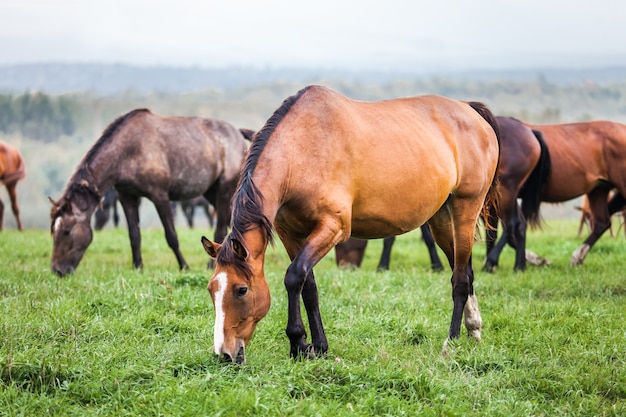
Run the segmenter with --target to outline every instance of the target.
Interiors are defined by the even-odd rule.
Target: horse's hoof
[[[481,330],[479,329],[471,329],[473,330],[468,330],[468,337],[475,339],[473,340],[480,341],[481,339]]]
[[[482,269],[483,272],[492,273],[494,273],[497,267],[497,265],[487,264],[485,264]]]
[[[582,265],[591,247],[587,244],[582,244],[579,248],[575,250],[572,256],[570,263],[573,266]]]
[[[527,249],[525,252],[525,258],[527,262],[533,265],[538,266],[544,266],[542,265],[550,266],[551,262],[547,259]]]

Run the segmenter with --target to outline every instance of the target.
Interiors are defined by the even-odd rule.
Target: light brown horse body
[[[626,125],[608,121],[594,121],[580,123],[537,125],[526,124],[531,128],[541,132],[549,149],[552,166],[550,175],[542,194],[542,200],[546,202],[563,202],[587,194],[594,222],[592,231],[584,242],[572,255],[571,264],[576,265],[582,264],[588,252],[605,231],[610,228],[612,215],[624,207],[626,192]],[[615,186],[617,193],[607,204],[609,192]]]
[[[17,199],[16,189],[17,183],[25,177],[26,173],[24,159],[18,150],[4,141],[0,141],[0,183],[4,183],[11,202],[12,211],[16,220],[18,231],[23,229],[20,217],[19,207]],[[4,208],[4,204],[0,199],[0,232],[3,228]]]
[[[589,208],[594,221],[591,233],[580,247],[573,252],[570,263],[574,265],[582,264],[589,251],[594,244],[611,225],[610,217],[624,208],[626,201],[626,171],[624,167],[626,159],[626,125],[608,121],[591,121],[578,123],[537,125],[524,123],[524,129],[511,130],[501,126],[502,145],[504,159],[507,143],[524,140],[522,135],[529,136],[528,130],[532,131],[545,142],[550,161],[549,173],[535,189],[535,195],[522,196],[523,201],[527,198],[537,198],[542,202],[557,203],[564,202],[586,194],[589,200]],[[498,244],[488,255],[488,265],[497,265],[497,260],[503,245]],[[539,204],[534,210],[526,210],[525,215],[539,216]],[[525,241],[516,243],[516,250],[523,254]],[[608,194],[614,187],[618,193],[608,200]],[[517,158],[526,159],[530,153],[517,153]],[[511,164],[501,161],[501,168]]]
[[[492,198],[499,148],[496,134],[497,126],[488,109],[478,103],[465,103],[437,96],[427,96],[372,102],[354,101],[324,87],[310,86],[286,100],[257,134],[250,150],[233,203],[231,231],[222,245],[202,238],[206,251],[217,260],[216,270],[208,286],[216,310],[214,352],[239,363],[245,360],[244,348],[258,323],[267,313],[270,303],[269,289],[264,274],[264,257],[267,246],[272,240],[272,227],[276,230],[292,261],[285,276],[288,299],[288,321],[286,329],[292,356],[322,354],[329,348],[322,324],[313,267],[337,244],[352,236],[363,239],[379,238],[405,233],[428,221],[436,241],[445,253],[453,271],[452,290],[454,305],[449,337],[458,338],[464,309],[466,326],[470,335],[479,339],[482,323],[473,289],[471,254],[476,223],[486,198]],[[308,315],[312,344],[308,344],[300,310],[301,296]]]
[[[164,228],[167,242],[174,253],[181,269],[188,267],[180,251],[169,200],[181,200],[203,195],[215,206],[218,213],[214,239],[221,241],[226,234],[230,216],[230,203],[247,150],[247,144],[239,129],[222,120],[193,117],[162,117],[144,109],[137,109],[119,118],[109,125],[101,137],[87,153],[70,178],[60,199],[53,202],[51,213],[51,228],[53,239],[52,270],[61,276],[74,271],[92,239],[91,216],[100,203],[103,193],[114,186],[127,220],[132,251],[133,265],[139,269],[142,265],[138,207],[141,196],[153,201]]]

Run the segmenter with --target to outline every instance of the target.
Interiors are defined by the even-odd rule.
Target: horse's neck
[[[110,137],[108,141],[101,145],[97,152],[92,155],[88,160],[84,160],[83,163],[89,171],[93,183],[97,188],[99,193],[103,196],[115,183],[119,168],[119,163],[124,157],[124,149],[114,144],[114,137]]]
[[[248,251],[248,255],[252,261],[256,264],[261,268],[263,267],[265,254],[268,244],[268,240],[262,231],[258,228],[254,228],[244,233],[243,237],[245,241],[245,245]]]

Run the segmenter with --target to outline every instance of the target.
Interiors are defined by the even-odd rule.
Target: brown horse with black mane
[[[438,96],[411,97],[374,102],[355,101],[325,87],[309,86],[285,100],[254,138],[233,201],[231,231],[222,244],[201,239],[207,253],[218,261],[208,287],[215,308],[214,351],[225,358],[240,363],[245,360],[245,348],[258,322],[269,312],[270,293],[264,274],[264,256],[275,229],[291,260],[284,280],[288,296],[288,318],[286,333],[290,341],[290,356],[311,358],[327,351],[328,345],[322,322],[313,267],[338,243],[353,237],[364,239],[381,238],[408,232],[428,221],[435,239],[446,255],[452,270],[452,288],[453,308],[449,338],[459,338],[463,313],[468,334],[479,339],[482,323],[474,291],[471,256],[477,217],[494,202],[498,152],[497,125],[490,111],[483,104],[462,102]],[[308,316],[312,342],[308,344],[300,309],[301,297]]]
[[[16,220],[18,230],[22,231],[22,225],[19,213],[19,207],[17,199],[16,188],[18,182],[24,178],[26,173],[25,168],[25,163],[23,158],[19,151],[14,147],[3,141],[0,141],[0,183],[4,184],[7,190],[11,202],[12,210]],[[0,199],[0,232],[3,228],[4,204]]]
[[[87,153],[70,178],[60,199],[52,202],[51,217],[51,230],[53,239],[52,270],[62,276],[75,270],[92,239],[91,216],[100,203],[103,192],[115,187],[127,220],[132,251],[133,264],[137,269],[143,265],[140,247],[141,243],[138,208],[141,197],[146,197],[154,203],[164,228],[167,242],[174,253],[181,269],[187,269],[187,264],[180,251],[169,201],[187,199],[203,194],[217,209],[215,239],[221,241],[226,234],[230,218],[230,203],[247,150],[247,143],[239,129],[222,120],[194,117],[165,117],[154,114],[146,109],[136,109],[120,117],[108,126],[101,137]]]
[[[533,186],[533,191],[522,189],[520,193],[522,200],[522,213],[512,214],[511,219],[520,219],[519,224],[506,227],[501,240],[488,254],[486,268],[491,270],[497,263],[500,252],[504,246],[502,242],[507,241],[516,248],[518,260],[525,253],[525,240],[511,239],[511,234],[516,235],[526,228],[526,218],[539,219],[539,201],[554,203],[564,202],[586,194],[594,221],[590,235],[573,253],[570,261],[571,265],[581,265],[594,244],[611,225],[610,216],[623,209],[626,204],[626,171],[624,167],[626,159],[626,125],[608,121],[598,121],[562,124],[534,125],[508,119],[506,126],[499,117],[503,155],[508,143],[534,143],[535,152],[526,151],[510,153],[510,162],[501,161],[501,167],[527,163],[533,155],[549,153],[549,164],[544,167],[549,169],[549,173],[540,175],[540,181]],[[527,198],[538,201],[523,208]],[[609,192],[615,188],[616,192],[612,198],[608,199]],[[539,151],[538,139],[544,139],[539,141],[543,149]],[[501,178],[502,183],[506,187],[506,182]],[[511,205],[518,205],[512,200]]]

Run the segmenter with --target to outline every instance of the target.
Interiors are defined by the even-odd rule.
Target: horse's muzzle
[[[230,363],[233,362],[240,365],[244,364],[246,359],[245,358],[245,350],[244,346],[240,346],[239,350],[238,350],[236,355],[234,357],[230,354],[224,352],[220,357],[220,361],[222,362],[226,362]]]
[[[52,266],[51,268],[53,273],[55,273],[59,276],[62,277],[69,274],[73,274],[75,271],[74,267],[68,266]]]

